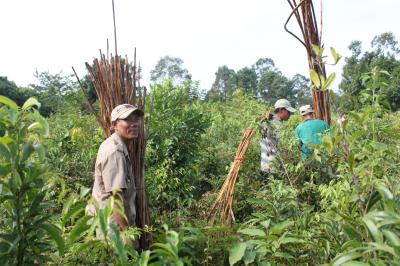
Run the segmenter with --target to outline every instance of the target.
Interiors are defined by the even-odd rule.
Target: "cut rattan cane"
[[[244,134],[240,144],[237,150],[235,158],[225,181],[220,191],[217,199],[210,209],[209,221],[212,225],[217,219],[223,224],[230,227],[235,220],[233,211],[232,209],[234,193],[235,186],[240,168],[243,160],[243,157],[248,147],[250,141],[254,133],[254,129],[249,127]]]

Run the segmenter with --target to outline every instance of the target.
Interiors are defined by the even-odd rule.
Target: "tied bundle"
[[[222,223],[230,227],[235,220],[232,208],[233,202],[234,190],[238,175],[243,159],[243,157],[247,149],[251,139],[254,133],[255,132],[253,128],[248,128],[244,134],[240,144],[237,150],[235,158],[225,181],[219,193],[219,195],[216,201],[211,208],[209,218],[210,223],[213,224],[218,216]]]

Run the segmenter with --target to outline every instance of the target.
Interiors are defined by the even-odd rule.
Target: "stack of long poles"
[[[292,11],[285,24],[285,30],[291,34],[305,46],[307,52],[309,68],[316,71],[318,75],[326,79],[326,75],[325,66],[315,53],[312,48],[313,45],[321,48],[321,37],[322,33],[318,32],[318,27],[314,7],[312,0],[302,0],[298,1],[294,0],[287,0],[292,9]],[[314,84],[312,94],[313,94],[314,116],[315,118],[324,120],[330,124],[330,105],[329,90],[323,90]],[[294,14],[302,34],[302,39],[287,29],[287,25]],[[322,20],[322,14],[321,16],[321,22]]]
[[[219,218],[220,222],[225,225],[231,227],[233,221],[235,220],[232,208],[233,204],[233,199],[235,186],[244,155],[247,149],[254,132],[254,128],[248,128],[244,134],[240,144],[237,150],[235,158],[225,181],[219,193],[219,195],[216,201],[213,205],[210,210],[209,220],[212,225],[215,221],[215,220]]]
[[[111,134],[111,123],[110,118],[112,110],[118,105],[128,103],[136,106],[143,110],[145,107],[146,89],[140,87],[139,80],[139,69],[136,64],[136,49],[133,65],[129,64],[128,58],[123,59],[121,56],[105,55],[100,52],[100,59],[95,58],[92,65],[85,63],[89,73],[97,94],[100,106],[101,113],[100,117],[96,112],[92,105],[90,108],[108,138]],[[142,122],[138,138],[134,140],[128,148],[129,154],[131,158],[137,192],[136,204],[137,210],[136,226],[145,230],[140,237],[140,244],[141,248],[147,248],[151,243],[152,239],[151,235],[146,228],[151,226],[147,197],[145,189],[144,176],[144,161],[146,142],[144,124]],[[83,87],[81,85],[82,90],[85,92]]]

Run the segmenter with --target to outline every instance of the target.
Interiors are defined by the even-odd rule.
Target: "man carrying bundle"
[[[261,124],[261,130],[262,138],[260,142],[261,150],[261,171],[263,176],[276,172],[272,166],[274,160],[278,153],[278,141],[276,131],[283,125],[283,121],[287,121],[292,113],[296,112],[296,109],[293,108],[288,100],[284,99],[279,99],[274,105],[274,115],[267,118]]]
[[[128,104],[122,104],[114,108],[111,114],[111,121],[113,134],[104,141],[100,146],[97,156],[95,167],[95,178],[92,195],[95,200],[101,209],[105,207],[109,198],[114,195],[115,200],[120,200],[124,209],[113,211],[113,219],[121,231],[135,226],[136,212],[136,208],[135,204],[136,198],[136,190],[131,161],[127,147],[132,141],[138,137],[140,125],[144,115],[143,111],[132,105]],[[136,249],[138,244],[134,241],[133,245]],[[120,208],[117,203],[113,208]],[[122,210],[126,219],[121,214]]]

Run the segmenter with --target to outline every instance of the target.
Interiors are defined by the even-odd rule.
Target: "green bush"
[[[201,135],[209,125],[209,114],[205,108],[198,102],[194,102],[190,103],[190,97],[187,89],[183,87],[174,87],[171,82],[167,82],[152,86],[151,96],[154,104],[152,111],[149,118],[149,137],[146,158],[146,178],[150,197],[152,205],[157,208],[158,212],[173,210],[180,206],[191,206],[193,202],[194,183],[199,171],[198,157],[200,150],[200,143]]]
[[[44,163],[45,155],[44,148],[40,141],[41,137],[47,135],[49,129],[46,121],[35,108],[41,105],[33,98],[28,99],[20,109],[13,101],[0,95],[0,130],[2,134],[0,138],[0,210],[1,217],[0,228],[0,265],[36,265],[43,264],[50,260],[49,255],[55,251],[53,240],[57,243],[59,255],[63,253],[64,245],[59,229],[52,224],[52,203],[46,198],[47,192],[50,188],[47,184],[47,180],[51,178]]]

